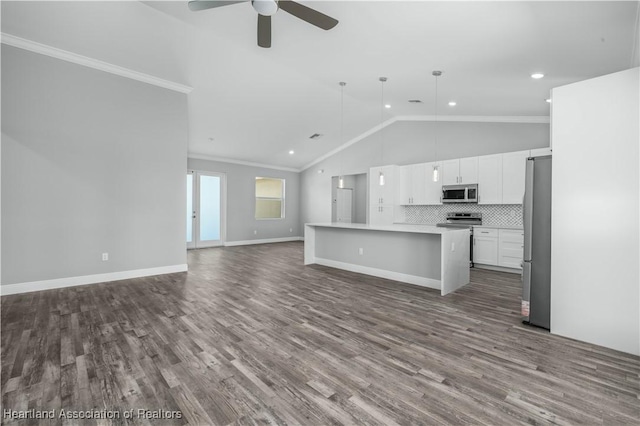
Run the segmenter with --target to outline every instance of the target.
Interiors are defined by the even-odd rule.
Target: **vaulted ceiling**
[[[582,2],[336,1],[301,2],[339,20],[337,27],[326,32],[279,10],[273,17],[272,47],[266,50],[256,45],[256,13],[249,2],[197,12],[190,12],[186,2],[2,2],[2,32],[193,87],[189,96],[189,153],[297,169],[393,117],[430,116],[436,112],[435,79],[431,74],[434,69],[444,72],[438,82],[438,115],[443,116],[549,117],[550,105],[546,102],[551,88],[638,66],[638,24],[639,2]],[[348,82],[344,89],[344,129],[341,136],[341,102],[340,81]],[[529,76],[536,71],[546,75],[538,81]],[[382,89],[379,76],[389,77]],[[408,103],[409,99],[419,99],[423,103]],[[323,137],[309,139],[316,132]],[[383,99],[391,108],[382,108]]]

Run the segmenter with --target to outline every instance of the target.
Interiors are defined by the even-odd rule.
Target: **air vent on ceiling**
[[[410,103],[422,103],[422,101],[418,99],[411,99],[407,101]]]
[[[322,137],[322,134],[316,133],[315,133],[308,138],[310,139],[316,139]]]

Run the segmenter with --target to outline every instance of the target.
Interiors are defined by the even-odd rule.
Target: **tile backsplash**
[[[450,212],[477,212],[482,213],[483,225],[493,226],[518,227],[522,227],[522,205],[518,204],[508,205],[485,205],[471,204],[467,205],[453,204],[445,204],[441,205],[430,205],[402,206],[396,207],[397,216],[395,221],[416,224],[434,224],[446,221],[446,214]]]

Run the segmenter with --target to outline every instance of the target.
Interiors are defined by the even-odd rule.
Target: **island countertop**
[[[440,290],[443,296],[469,283],[470,228],[444,228],[431,225],[400,224],[386,225],[377,225],[346,223],[305,223],[304,254],[304,265],[317,264]]]
[[[439,227],[432,225],[404,224],[382,225],[373,225],[358,223],[347,223],[336,222],[332,223],[307,223],[306,226],[321,227],[338,228],[360,230],[369,230],[378,231],[399,232],[429,234],[444,234],[446,233],[460,231],[460,229],[452,228]]]

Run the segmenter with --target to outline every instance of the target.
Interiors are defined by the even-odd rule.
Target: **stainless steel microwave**
[[[467,184],[465,185],[444,185],[442,188],[442,203],[478,203],[478,184]]]

